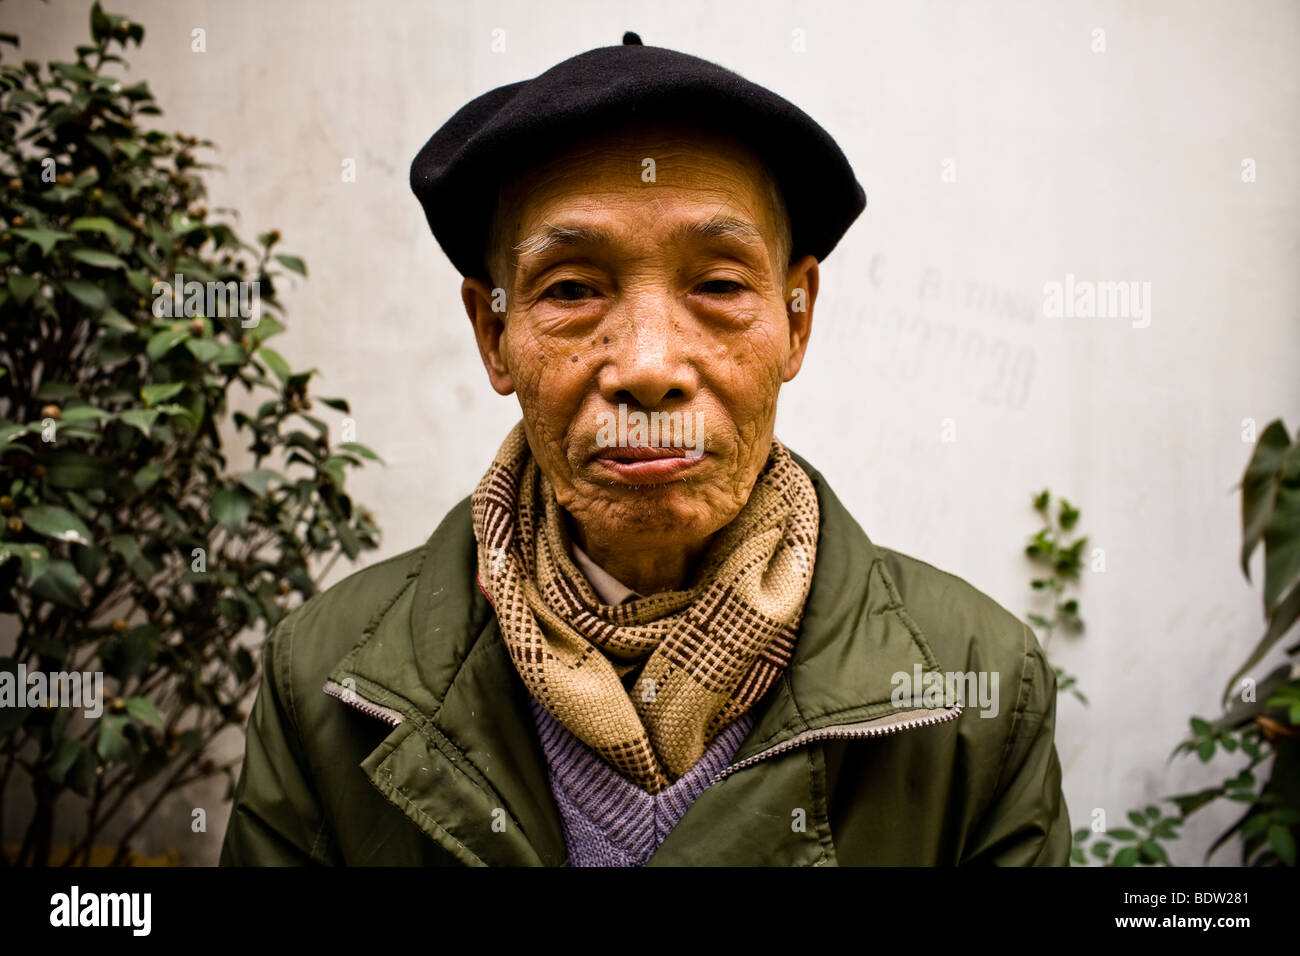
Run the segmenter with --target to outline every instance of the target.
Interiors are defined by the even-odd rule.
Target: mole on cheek
[[[608,344],[609,342],[609,338],[610,337],[607,336],[603,337],[603,344]]]

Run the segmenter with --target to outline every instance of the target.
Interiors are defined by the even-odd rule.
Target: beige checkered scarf
[[[494,606],[510,656],[529,691],[562,724],[625,777],[652,794],[661,791],[692,768],[718,733],[757,702],[789,663],[812,579],[819,525],[819,508],[812,482],[777,440],[742,512],[713,539],[690,589],[662,592],[614,606],[602,604],[571,556],[563,516],[552,489],[532,457],[521,423],[513,429],[471,498],[480,585]]]

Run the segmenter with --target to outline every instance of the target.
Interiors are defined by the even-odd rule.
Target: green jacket
[[[727,770],[699,797],[649,860],[649,865],[1067,865],[1071,836],[1054,741],[1056,678],[1031,630],[972,585],[922,562],[874,545],[815,471],[800,459],[817,487],[822,521],[813,582],[792,664],[754,709],[755,723]],[[221,855],[222,865],[564,865],[567,848],[525,689],[509,658],[492,610],[476,584],[475,544],[467,500],[451,510],[425,545],[355,573],[286,616],[265,643],[263,676],[248,728],[246,754]],[[998,674],[999,710],[934,698],[895,705],[896,674],[981,671]]]

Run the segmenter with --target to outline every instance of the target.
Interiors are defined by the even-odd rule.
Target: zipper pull
[[[327,680],[323,688],[324,693],[340,700],[349,706],[359,711],[389,724],[394,727],[402,723],[405,718],[399,712],[379,705],[360,697],[352,687],[345,686],[332,680]]]

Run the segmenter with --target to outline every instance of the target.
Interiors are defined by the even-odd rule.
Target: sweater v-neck
[[[728,764],[753,726],[753,716],[747,712],[731,723],[716,737],[693,768],[664,790],[653,795],[633,784],[554,718],[535,698],[530,702],[548,767],[549,784],[561,817],[570,863],[575,866],[643,866],[692,804]]]

